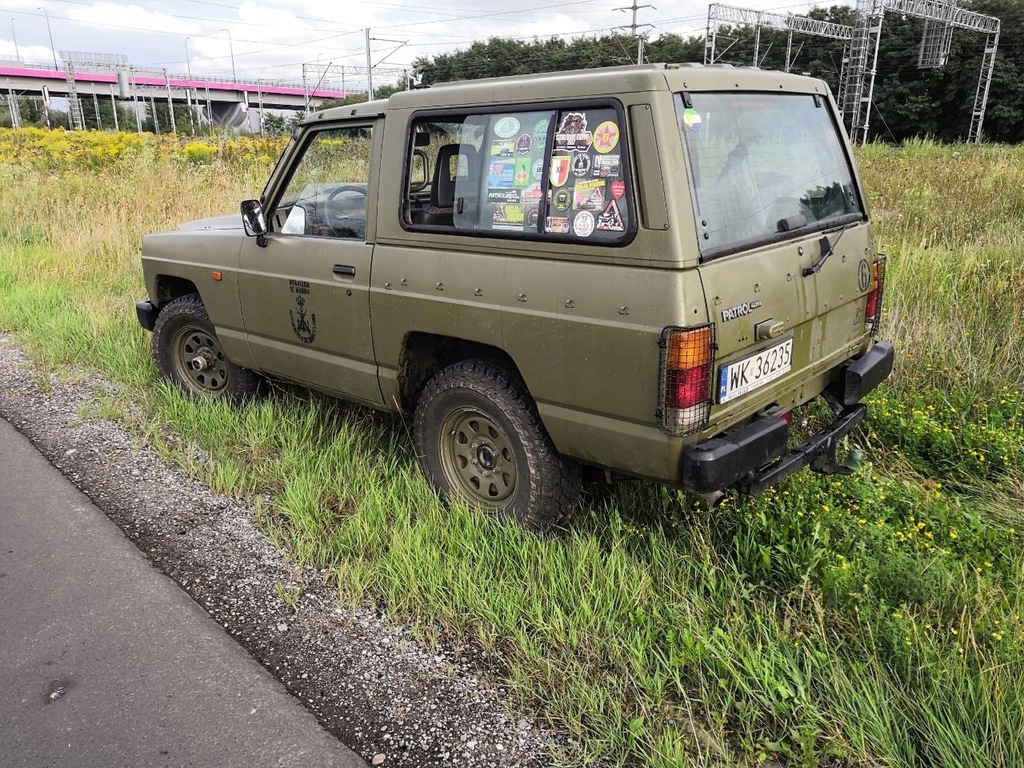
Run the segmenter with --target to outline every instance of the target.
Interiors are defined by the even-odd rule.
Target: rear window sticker
[[[514,186],[519,187],[526,187],[531,183],[532,175],[532,162],[530,158],[525,158],[521,157],[516,159],[515,163],[514,178]]]
[[[498,120],[494,126],[494,134],[501,138],[509,139],[516,135],[520,129],[520,121],[516,118],[509,115]]]
[[[533,139],[531,135],[524,133],[516,139],[515,144],[516,150],[519,155],[528,155],[531,153],[533,146]]]
[[[508,139],[503,140],[495,140],[491,142],[490,156],[497,158],[510,158],[514,156],[515,152],[515,141]]]
[[[557,190],[554,194],[552,204],[557,211],[563,212],[568,211],[572,204],[573,200],[573,196],[571,190],[568,188],[563,188]]]
[[[593,134],[587,130],[587,120],[584,113],[572,112],[566,114],[563,118],[562,123],[555,137],[555,147],[560,149],[575,150],[585,150],[589,148],[593,140]]]
[[[588,210],[603,209],[604,205],[606,184],[604,180],[582,180],[575,183],[573,198],[573,208],[577,210]]]
[[[605,208],[603,213],[597,218],[596,225],[596,229],[601,231],[620,232],[625,231],[624,223],[616,201],[612,199]]]
[[[702,122],[700,115],[693,107],[684,109],[683,118],[684,125],[691,131],[697,131],[700,129]]]
[[[497,203],[511,203],[513,204],[521,202],[521,198],[519,190],[511,189],[489,189],[487,195],[487,201]]]
[[[542,146],[546,143],[548,129],[550,124],[549,118],[543,118],[537,122],[533,130],[533,138],[537,144]]]
[[[525,219],[525,211],[524,206],[517,204],[499,204],[494,207],[492,218],[492,228],[499,230],[522,230]]]
[[[598,154],[593,159],[593,176],[598,177],[615,177],[620,175],[621,171],[621,155],[602,155]]]
[[[566,234],[570,233],[570,219],[567,217],[555,216],[546,218],[545,231],[549,233]]]
[[[591,160],[589,154],[585,152],[578,151],[573,153],[572,158],[572,171],[574,176],[579,177],[585,177],[590,173],[591,167]]]
[[[610,191],[613,199],[618,200],[622,198],[626,190],[625,182],[621,180],[611,182]]]
[[[514,186],[515,162],[507,160],[495,160],[490,163],[487,184],[488,188],[510,188]]]
[[[593,214],[588,210],[584,210],[578,212],[575,216],[572,224],[574,234],[579,237],[588,237],[593,233],[595,226],[595,219]]]
[[[535,231],[538,227],[540,212],[538,207],[533,207],[528,212],[526,218],[526,224],[529,229]]]
[[[612,151],[618,145],[619,137],[619,129],[616,123],[612,121],[605,121],[598,126],[593,135],[593,142],[594,148],[598,153],[605,154]]]
[[[571,155],[554,155],[551,159],[551,164],[549,174],[549,180],[552,187],[560,187],[564,185],[569,178],[570,174],[571,159]]]
[[[533,181],[538,182],[542,181],[544,166],[543,159],[538,159],[533,163],[532,174]]]
[[[521,200],[524,202],[539,202],[542,198],[541,184],[532,184],[521,192]]]

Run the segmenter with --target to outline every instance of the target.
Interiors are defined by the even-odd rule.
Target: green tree
[[[266,135],[275,136],[285,135],[288,131],[285,117],[276,113],[264,112],[261,116],[263,131]]]
[[[41,97],[16,97],[18,115],[22,126],[46,127],[48,114],[50,127],[56,128],[67,127],[68,123],[68,116],[65,111],[53,109],[45,110]],[[11,127],[14,121],[9,107],[6,103],[0,115],[0,127]]]
[[[966,4],[973,11],[1001,19],[1001,32],[983,133],[987,140],[1010,143],[1024,142],[1024,7],[1019,0],[974,0]],[[974,86],[976,86],[984,42],[983,36],[973,34],[970,48],[971,58],[974,63]],[[974,96],[972,87],[970,98]]]
[[[91,96],[81,96],[80,101],[85,128],[113,131],[115,127],[114,114],[115,104],[117,111],[117,125],[120,131],[135,131],[137,127],[134,110],[126,106],[120,99],[112,103],[110,97],[100,97],[94,102]],[[96,107],[98,103],[99,109],[99,118],[97,121]]]
[[[147,102],[143,124],[143,131],[158,133],[172,133],[172,124],[166,99]],[[180,134],[187,134],[191,132],[188,107],[184,104],[174,104],[174,130]],[[154,107],[155,109],[155,121],[154,118]]]
[[[943,141],[965,140],[970,128],[986,35],[955,29],[948,63],[942,68],[920,69],[917,65],[924,22],[890,12],[885,14],[870,122],[871,138],[899,142],[914,136],[930,136]],[[467,49],[416,60],[424,84],[459,80],[627,64],[636,60],[636,38],[611,34],[605,37],[522,41],[495,37],[473,43]],[[965,0],[966,8],[1001,19],[1001,37],[984,126],[985,139],[1010,143],[1024,141],[1024,4],[1019,0]],[[823,79],[836,94],[839,89],[845,50],[842,42],[798,33],[792,39],[790,70]],[[703,62],[705,36],[663,35],[646,43],[645,60],[667,62]],[[750,67],[754,58],[755,33],[753,27],[722,27],[718,33],[717,61]],[[788,39],[784,31],[762,29],[758,49],[758,64],[765,69],[784,69]],[[855,10],[847,5],[814,8],[809,14],[812,18],[850,26],[857,25]]]

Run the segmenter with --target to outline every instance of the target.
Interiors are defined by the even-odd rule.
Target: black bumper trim
[[[753,468],[763,466],[784,452],[788,435],[788,423],[780,416],[767,416],[756,420],[736,430],[719,436],[702,443],[685,447],[683,451],[681,469],[684,488],[699,493],[712,493],[735,483]]]
[[[832,423],[784,455],[789,424],[779,416],[763,417],[735,431],[684,449],[682,460],[683,488],[698,493],[711,493],[733,486],[744,494],[757,495],[807,465],[817,472],[836,473],[835,452],[839,440],[846,435],[867,415],[867,405],[857,404],[843,410]]]
[[[857,404],[844,410],[830,426],[813,435],[780,459],[751,473],[738,482],[736,486],[739,491],[751,495],[758,495],[805,466],[810,466],[812,470],[828,474],[836,474],[835,452],[839,440],[850,432],[867,414],[867,405]]]
[[[751,495],[757,495],[807,465],[814,471],[833,474],[848,471],[836,463],[835,452],[838,441],[866,416],[867,407],[859,401],[891,374],[895,350],[889,342],[876,342],[865,354],[841,368],[833,381],[822,394],[837,415],[833,423],[785,454],[789,424],[779,416],[763,416],[744,426],[701,443],[684,447],[680,467],[683,488],[700,493],[711,493],[730,487]]]
[[[851,406],[859,402],[889,376],[893,368],[894,356],[894,346],[887,342],[876,342],[865,354],[845,367],[842,374],[829,388],[842,405]]]
[[[159,312],[158,307],[151,302],[147,300],[145,301],[138,301],[136,304],[136,311],[139,324],[146,330],[152,332],[155,326],[156,319]]]

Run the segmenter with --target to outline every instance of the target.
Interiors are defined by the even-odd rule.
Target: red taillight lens
[[[881,254],[873,266],[873,274],[872,287],[867,296],[865,310],[865,319],[870,325],[870,334],[873,336],[877,334],[880,323],[882,304],[886,257]]]
[[[709,396],[709,388],[707,374],[703,367],[678,371],[674,384],[666,394],[666,406],[670,408],[685,408],[707,400]]]
[[[661,405],[659,412],[662,429],[670,434],[680,436],[694,433],[706,426],[710,413],[712,394],[712,373],[714,365],[714,326],[708,325],[695,328],[667,328],[663,331],[660,343],[662,351],[661,362]]]

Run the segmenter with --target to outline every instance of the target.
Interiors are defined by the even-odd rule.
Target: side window
[[[414,123],[411,145],[410,174],[406,181],[405,222],[417,225],[468,228],[474,228],[479,214],[477,207],[482,164],[483,126],[479,117],[468,116],[453,119],[446,117],[439,120],[419,120]],[[424,169],[426,180],[420,174],[419,169]]]
[[[285,235],[361,239],[365,238],[365,229],[371,145],[371,128],[367,127],[326,129],[313,135],[297,163],[273,216],[273,229]]]
[[[617,110],[610,107],[583,107],[574,109],[523,111],[425,117],[413,120],[410,141],[410,173],[406,182],[405,225],[507,236],[524,235],[546,240],[587,240],[624,241],[632,231],[632,190],[627,171],[625,145]],[[426,165],[428,181],[425,185],[415,169]]]

